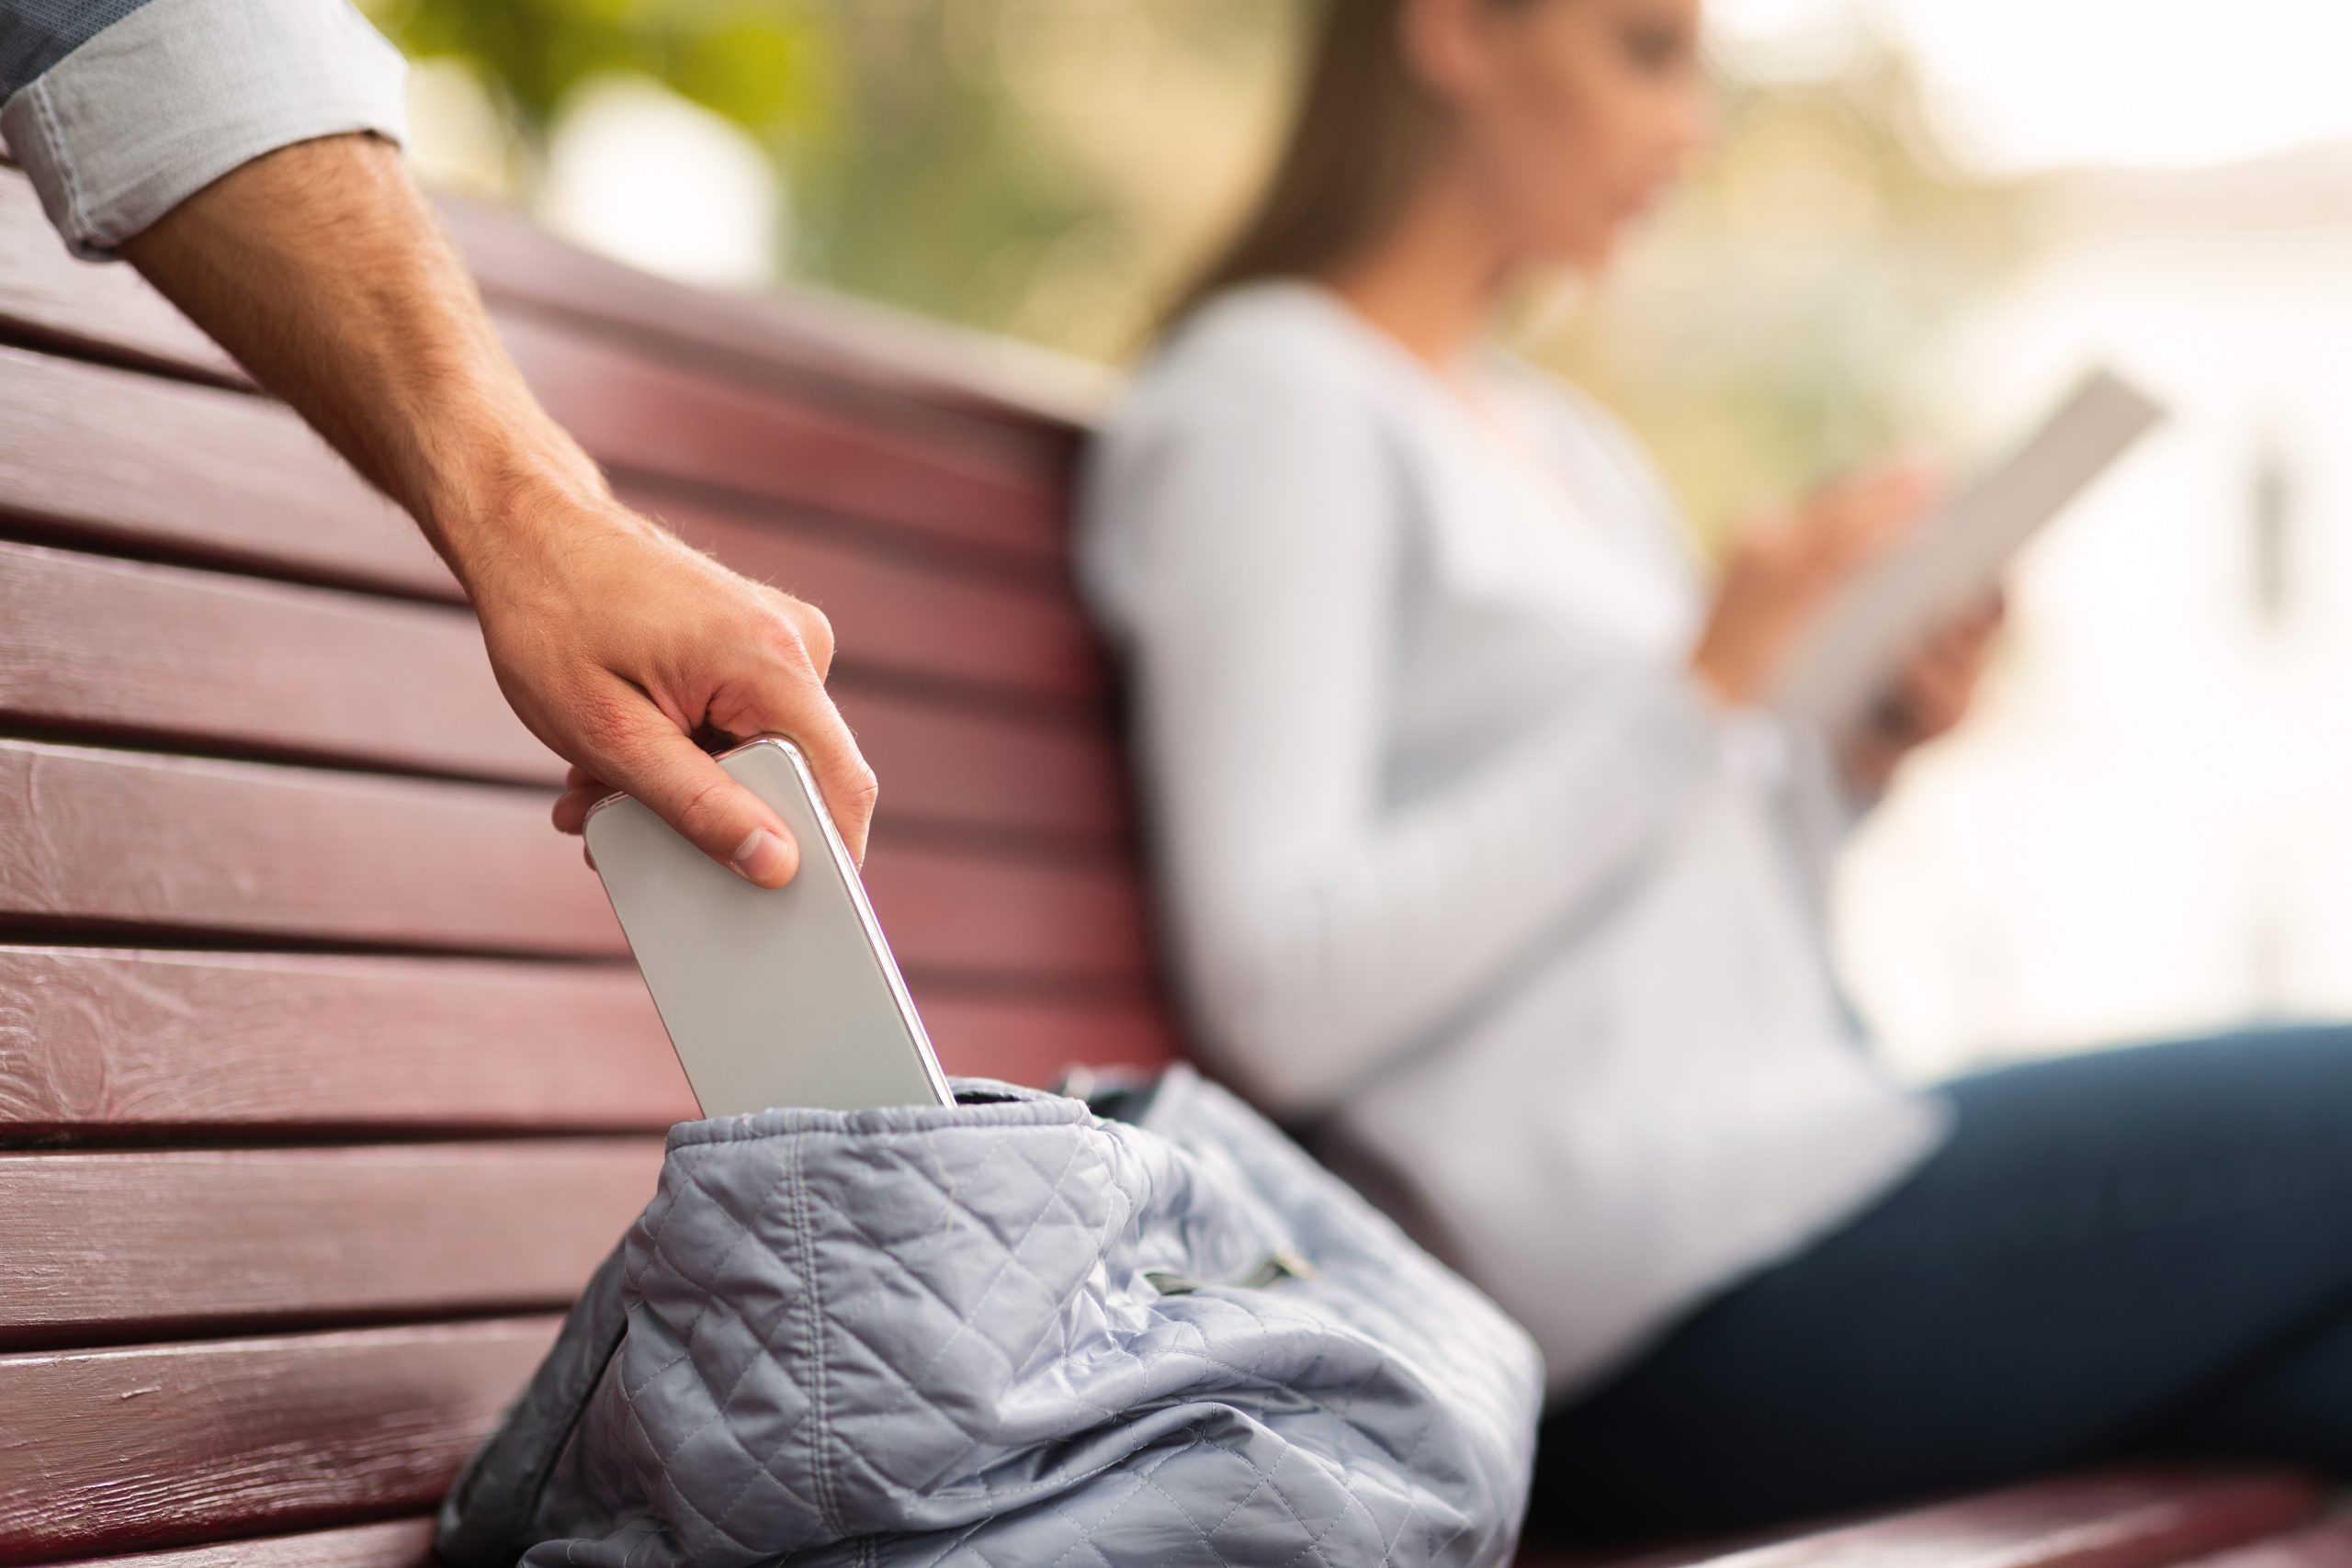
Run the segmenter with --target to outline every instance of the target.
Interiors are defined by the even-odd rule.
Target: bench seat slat
[[[507,314],[498,322],[503,337],[544,404],[600,462],[642,474],[666,476],[887,525],[921,536],[1043,567],[1058,559],[1062,539],[1059,463],[1050,449],[1010,461],[843,419],[808,396],[786,397],[775,386],[713,375],[710,370],[555,325],[544,317]],[[0,271],[0,325],[21,321],[20,339],[73,344],[104,342],[121,333],[125,346],[140,356],[164,361],[181,353],[199,374],[218,378],[224,364],[217,350],[187,348],[190,327],[159,299],[150,307],[119,298],[150,291],[128,268],[85,268],[50,240],[50,254],[0,214],[0,226],[18,233],[17,261],[32,276]],[[22,206],[22,175],[0,170],[0,186],[15,186]]]
[[[0,1357],[0,1562],[27,1563],[368,1519],[431,1508],[552,1340],[554,1317],[532,1317],[87,1351],[23,1352]]]
[[[528,311],[582,324],[608,335],[661,344],[665,351],[725,372],[780,377],[817,388],[843,411],[928,440],[1066,458],[1116,391],[1117,373],[1103,367],[829,293],[726,293],[682,285],[583,249],[556,243],[521,213],[492,203],[444,197],[440,212],[486,299],[507,314]]]
[[[368,486],[283,407],[254,397],[0,347],[0,512],[26,518],[43,537],[448,602],[463,598],[453,578],[404,515]],[[925,558],[888,541],[794,526],[710,500],[628,491],[625,498],[664,517],[683,536],[758,580],[772,581],[820,605],[834,621],[846,670],[966,685],[1073,706],[1091,705],[1106,689],[1099,651],[1080,609],[1064,593]]]
[[[863,418],[928,443],[1034,463],[1040,453],[1063,457],[1108,393],[1109,374],[888,311],[870,321],[844,322],[840,301],[787,292],[760,297],[724,297],[655,276],[556,241],[524,219],[496,207],[443,200],[442,217],[493,310],[503,316],[529,312],[578,321],[693,364],[797,384],[819,400],[853,404]],[[46,222],[28,181],[16,169],[0,163],[0,321],[18,336],[232,386],[252,385],[240,367],[127,266],[96,267],[73,260]],[[1002,373],[1009,356],[1031,371],[1050,359],[1054,377]]]
[[[0,716],[47,728],[178,741],[209,750],[234,750],[555,785],[563,766],[512,714],[493,680],[475,622],[465,611],[0,542]],[[1115,844],[1128,829],[1123,781],[1112,739],[1093,728],[992,715],[888,691],[854,689],[842,695],[845,714],[887,785],[893,809],[882,821],[1031,833],[1080,844]]]
[[[1741,1549],[1660,1553],[1623,1561],[1618,1568],[2161,1568],[2292,1529],[2312,1515],[2323,1497],[2318,1484],[2295,1473],[2154,1467],[2073,1475],[2025,1484]],[[1521,1568],[1567,1568],[1531,1559]]]
[[[627,947],[578,846],[547,826],[545,796],[533,791],[142,754],[19,740],[0,740],[0,918],[22,929],[121,928],[243,933],[334,942],[591,957],[623,956]],[[910,972],[973,973],[1035,982],[1144,983],[1152,971],[1142,891],[1134,866],[1120,862],[1023,860],[896,843],[876,845],[865,878],[895,949]]]
[[[2352,1568],[2352,1518],[2340,1516],[2311,1527],[2195,1560],[2184,1568]]]
[[[55,1568],[432,1568],[433,1519],[422,1517],[335,1529],[215,1543],[101,1559],[80,1559]]]
[[[677,479],[905,530],[913,537],[1057,565],[1063,547],[1062,476],[1039,461],[1017,468],[976,463],[962,454],[935,450],[745,384],[735,383],[526,316],[500,319],[501,336],[548,412],[605,466],[642,475]]]
[[[93,265],[74,260],[47,221],[28,180],[15,167],[0,166],[0,319],[17,339],[51,343],[80,352],[96,352],[227,384],[243,384],[247,379],[236,363],[126,265]]]
[[[0,1154],[0,1255],[10,1258],[11,1286],[0,1299],[0,1346],[87,1344],[91,1338],[151,1338],[238,1330],[565,1307],[653,1192],[662,1156],[658,1137],[303,1148]]]
[[[456,959],[0,946],[0,1141],[209,1130],[253,1141],[278,1130],[449,1131],[660,1131],[697,1112],[635,968]],[[1143,999],[1057,999],[972,994],[918,983],[916,1000],[948,1070],[1047,1086],[1072,1064],[1157,1066],[1173,1058],[1177,1045],[1164,1011]]]

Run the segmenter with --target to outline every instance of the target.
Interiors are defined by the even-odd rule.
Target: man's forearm
[[[602,476],[572,440],[539,408],[492,329],[470,281],[394,148],[373,137],[354,134],[297,143],[251,162],[200,192],[121,247],[123,254],[171,299],[326,437],[356,468],[412,513],[468,588],[514,551],[534,518],[610,505]]]
[[[498,339],[463,268],[391,146],[369,136],[336,136],[287,144],[202,188],[119,248],[170,298],[417,520],[469,592],[493,672],[519,718],[573,768],[553,811],[558,826],[577,833],[594,799],[615,787],[637,795],[714,860],[758,885],[776,887],[794,874],[798,852],[783,819],[695,744],[697,732],[792,735],[808,752],[827,803],[854,853],[861,854],[875,797],[875,778],[823,685],[833,650],[831,626],[815,607],[735,573],[615,501],[594,464],[537,405]]]

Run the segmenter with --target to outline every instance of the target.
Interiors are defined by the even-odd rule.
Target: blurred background
[[[1512,345],[1600,394],[1648,438],[1702,537],[1894,443],[1964,471],[2020,433],[2090,360],[2113,361],[2172,403],[2175,419],[2031,548],[2015,580],[2008,646],[1970,728],[1910,766],[1849,858],[1839,893],[1840,942],[1857,1000],[1903,1068],[1924,1077],[2000,1058],[2238,1021],[2352,1013],[2352,8],[2339,0],[2241,0],[2224,10],[2090,0],[1713,0],[1711,50],[1722,79],[1724,136],[1684,197],[1615,273],[1526,303]],[[364,7],[412,57],[416,162],[441,188],[515,204],[582,243],[650,270],[719,288],[813,285],[1115,367],[1144,347],[1156,310],[1247,199],[1281,127],[1304,7],[1294,0],[366,0]]]

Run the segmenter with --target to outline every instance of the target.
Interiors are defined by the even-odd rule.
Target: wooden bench
[[[650,1190],[664,1126],[693,1108],[591,873],[544,820],[559,766],[504,710],[453,582],[409,525],[128,271],[71,263],[13,170],[0,168],[0,1565],[143,1556],[156,1564],[411,1568],[427,1556],[429,1508],[546,1345],[563,1305]],[[822,604],[842,633],[837,693],[887,784],[869,867],[872,890],[950,1067],[1041,1082],[1071,1060],[1163,1063],[1180,1047],[1158,976],[1106,668],[1066,581],[1064,513],[1083,415],[1005,389],[971,354],[908,333],[847,329],[822,305],[724,301],[628,274],[488,212],[451,217],[526,373],[631,498],[737,565]],[[2313,1513],[2315,1489],[2294,1478],[2143,1475],[2071,1481],[1765,1549],[1741,1562],[2154,1565],[2278,1534]],[[2262,1562],[2335,1562],[2352,1548],[2324,1531]]]

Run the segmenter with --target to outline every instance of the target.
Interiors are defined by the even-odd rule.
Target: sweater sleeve
[[[404,64],[398,51],[344,0],[0,0],[0,132],[38,192],[47,215],[77,255],[101,261],[198,190],[252,159],[290,143],[339,133],[369,132],[397,142],[405,137]]]
[[[1128,656],[1137,750],[1172,945],[1205,1056],[1238,1087],[1277,1113],[1304,1117],[1324,1110],[1492,992],[1532,949],[1561,941],[1636,867],[1724,754],[1724,729],[1694,685],[1675,668],[1629,667],[1605,694],[1565,711],[1453,786],[1396,806],[1383,786],[1412,549],[1405,479],[1384,446],[1377,410],[1342,377],[1301,356],[1182,399],[1147,396],[1109,436],[1091,471],[1080,562],[1092,599]]]

